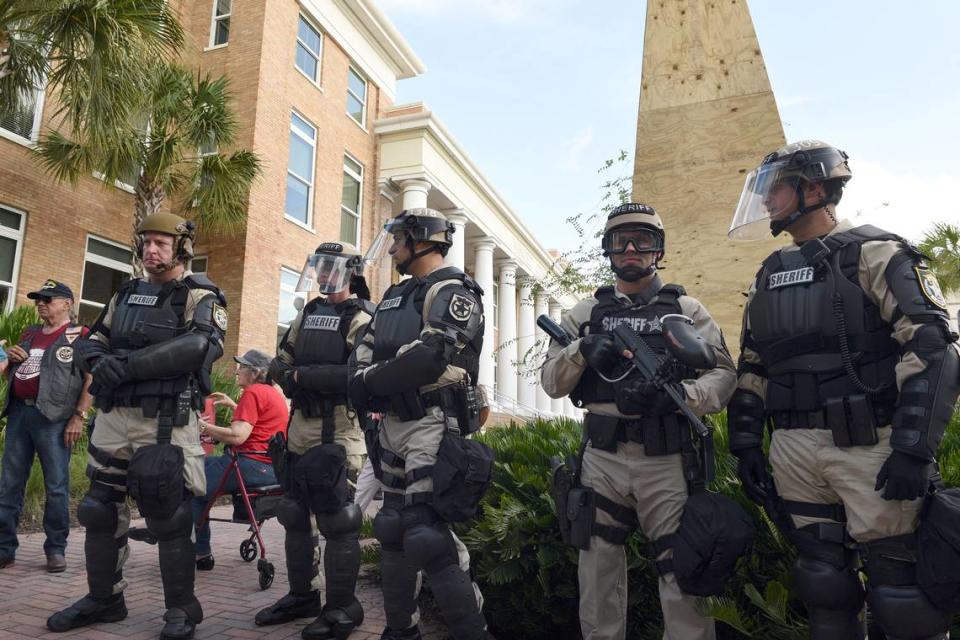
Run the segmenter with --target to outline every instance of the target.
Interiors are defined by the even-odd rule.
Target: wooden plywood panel
[[[700,299],[722,326],[732,349],[738,346],[744,293],[764,257],[783,242],[772,239],[755,243],[731,242],[726,235],[746,174],[756,166],[764,155],[785,143],[782,127],[745,0],[654,0],[648,3],[633,186],[633,200],[652,204],[663,217],[667,236],[666,280],[684,285],[690,294]]]

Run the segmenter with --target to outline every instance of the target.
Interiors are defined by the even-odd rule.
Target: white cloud
[[[500,23],[509,24],[516,23],[537,12],[545,4],[545,0],[380,0],[379,3],[386,12],[406,12],[424,15],[435,15],[468,12],[481,15]]]
[[[594,136],[592,126],[588,126],[580,130],[570,139],[565,142],[563,146],[564,151],[561,160],[561,168],[567,171],[574,172],[579,170],[580,166],[580,161],[592,145]]]
[[[893,171],[879,164],[858,159],[855,164],[851,162],[854,175],[846,189],[838,209],[840,214],[859,224],[871,224],[902,235],[913,241],[919,241],[935,222],[950,221],[955,223],[960,220],[960,175],[943,174],[935,175],[902,174]]]

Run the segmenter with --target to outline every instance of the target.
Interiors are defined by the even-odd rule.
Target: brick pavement
[[[157,638],[162,625],[163,603],[156,547],[131,541],[131,554],[124,568],[124,575],[129,584],[125,592],[129,616],[121,622],[97,625],[62,633],[48,632],[44,621],[52,613],[68,605],[86,593],[83,550],[84,533],[83,528],[71,530],[67,553],[67,572],[48,575],[44,570],[43,533],[21,535],[16,566],[0,571],[0,640],[81,638],[91,640],[151,640]],[[283,555],[283,528],[273,519],[264,524],[263,532],[268,558],[276,567],[274,586],[260,591],[256,561],[247,564],[239,556],[239,545],[247,531],[242,525],[214,522],[212,541],[217,564],[212,572],[198,572],[197,593],[205,612],[204,622],[198,626],[196,638],[203,640],[236,640],[248,638],[275,640],[300,637],[300,631],[310,620],[306,619],[274,627],[256,627],[253,622],[254,614],[286,593],[286,570]],[[350,636],[350,640],[378,640],[385,624],[380,589],[375,577],[362,570],[357,594],[365,610],[364,624]],[[442,623],[428,617],[420,623],[426,640],[443,640],[446,636]],[[214,508],[216,517],[229,517],[231,506]],[[142,519],[133,525],[144,526]]]

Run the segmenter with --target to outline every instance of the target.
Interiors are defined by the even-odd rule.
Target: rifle
[[[668,361],[663,363],[644,340],[626,325],[621,324],[614,329],[613,336],[623,349],[632,353],[631,363],[644,379],[653,382],[657,388],[665,391],[690,424],[701,444],[699,452],[695,452],[698,458],[697,466],[704,471],[704,477],[707,484],[713,480],[715,473],[714,452],[712,432],[686,404],[679,384],[673,381],[668,372],[672,364]],[[696,331],[691,318],[678,314],[670,314],[661,318],[662,331],[668,350],[680,363],[699,370],[711,369],[716,366],[716,355],[703,338]],[[546,315],[540,315],[536,324],[563,347],[571,344],[571,336],[560,326]]]

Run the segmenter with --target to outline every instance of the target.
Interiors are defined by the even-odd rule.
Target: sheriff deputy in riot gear
[[[938,284],[919,253],[902,238],[869,225],[859,226],[837,219],[836,208],[851,173],[845,153],[823,142],[808,139],[776,150],[749,174],[729,234],[735,239],[786,231],[794,243],[770,255],[762,264],[745,305],[738,387],[728,407],[730,447],[739,459],[739,474],[748,495],[782,520],[799,555],[794,571],[793,587],[808,609],[812,639],[849,640],[864,638],[863,604],[866,597],[875,621],[891,640],[944,638],[951,615],[934,608],[917,585],[915,566],[918,516],[935,466],[935,456],[958,394],[958,351]],[[770,475],[762,448],[765,424],[773,428],[769,451]],[[858,553],[869,581],[866,595],[857,571]]]
[[[676,532],[690,491],[680,453],[690,442],[689,427],[665,392],[627,372],[627,363],[611,334],[617,325],[628,323],[658,355],[667,353],[659,319],[668,314],[686,314],[717,356],[717,367],[708,371],[678,370],[675,380],[681,384],[688,406],[700,415],[721,410],[735,386],[734,366],[717,325],[702,304],[677,285],[663,283],[656,270],[666,248],[662,220],[651,206],[628,202],[610,211],[601,244],[616,277],[616,285],[603,287],[562,316],[561,327],[575,339],[566,347],[552,341],[541,374],[543,388],[553,399],[570,395],[576,404],[585,408],[584,437],[589,444],[583,451],[580,484],[593,490],[596,508],[595,516],[584,510],[586,540],[574,541],[581,549],[578,566],[581,632],[586,640],[625,639],[627,600],[627,571],[623,544],[637,525],[654,544],[660,578],[659,587],[667,640],[714,639],[714,622],[696,612],[695,597],[682,593],[667,561],[673,555],[667,537]]]
[[[363,275],[362,257],[356,247],[347,243],[323,242],[307,260],[296,290],[308,292],[319,290],[320,294],[308,302],[289,326],[269,371],[292,402],[292,416],[288,431],[287,478],[281,479],[286,491],[279,510],[279,519],[287,531],[285,545],[290,591],[275,604],[258,612],[254,621],[259,625],[274,625],[302,617],[318,617],[300,633],[307,640],[347,637],[363,621],[363,609],[354,594],[360,562],[359,533],[363,515],[354,502],[347,478],[354,487],[365,455],[364,439],[356,413],[347,406],[348,379],[347,359],[371,318],[374,310]],[[319,554],[316,527],[326,540],[324,558],[327,604],[321,608],[318,573]]]
[[[99,410],[90,440],[88,466],[91,488],[78,506],[78,519],[86,528],[85,552],[89,593],[70,607],[51,616],[46,623],[52,631],[63,631],[97,622],[116,622],[126,617],[122,567],[128,555],[127,534],[130,514],[125,502],[128,489],[145,519],[150,533],[159,540],[159,559],[166,610],[161,640],[191,639],[204,614],[194,592],[195,566],[191,496],[205,494],[203,450],[200,446],[197,413],[211,389],[210,367],[222,354],[227,321],[226,302],[220,290],[203,275],[189,273],[184,266],[193,256],[194,224],[170,213],[148,215],[139,227],[136,250],[142,261],[147,278],[133,278],[119,288],[92,327],[88,338],[77,341],[76,360],[81,368],[92,373],[91,393]]]
[[[358,408],[384,413],[377,439],[371,440],[369,451],[375,473],[384,485],[384,503],[374,522],[374,532],[382,547],[382,585],[387,626],[382,640],[420,639],[417,608],[418,570],[425,571],[450,634],[458,640],[490,639],[480,608],[482,600],[470,577],[468,551],[450,530],[448,522],[467,518],[481,498],[487,484],[472,482],[476,476],[489,476],[493,456],[482,457],[483,445],[462,437],[478,429],[479,412],[476,385],[484,326],[481,288],[458,268],[443,266],[443,258],[451,245],[454,226],[435,210],[419,208],[406,210],[388,222],[368,254],[371,260],[379,259],[388,248],[398,272],[412,277],[388,289],[352,359],[358,370],[351,381],[350,398]],[[462,455],[475,469],[469,481],[447,456],[450,450]],[[436,470],[442,467],[450,471],[454,481],[441,484]]]

